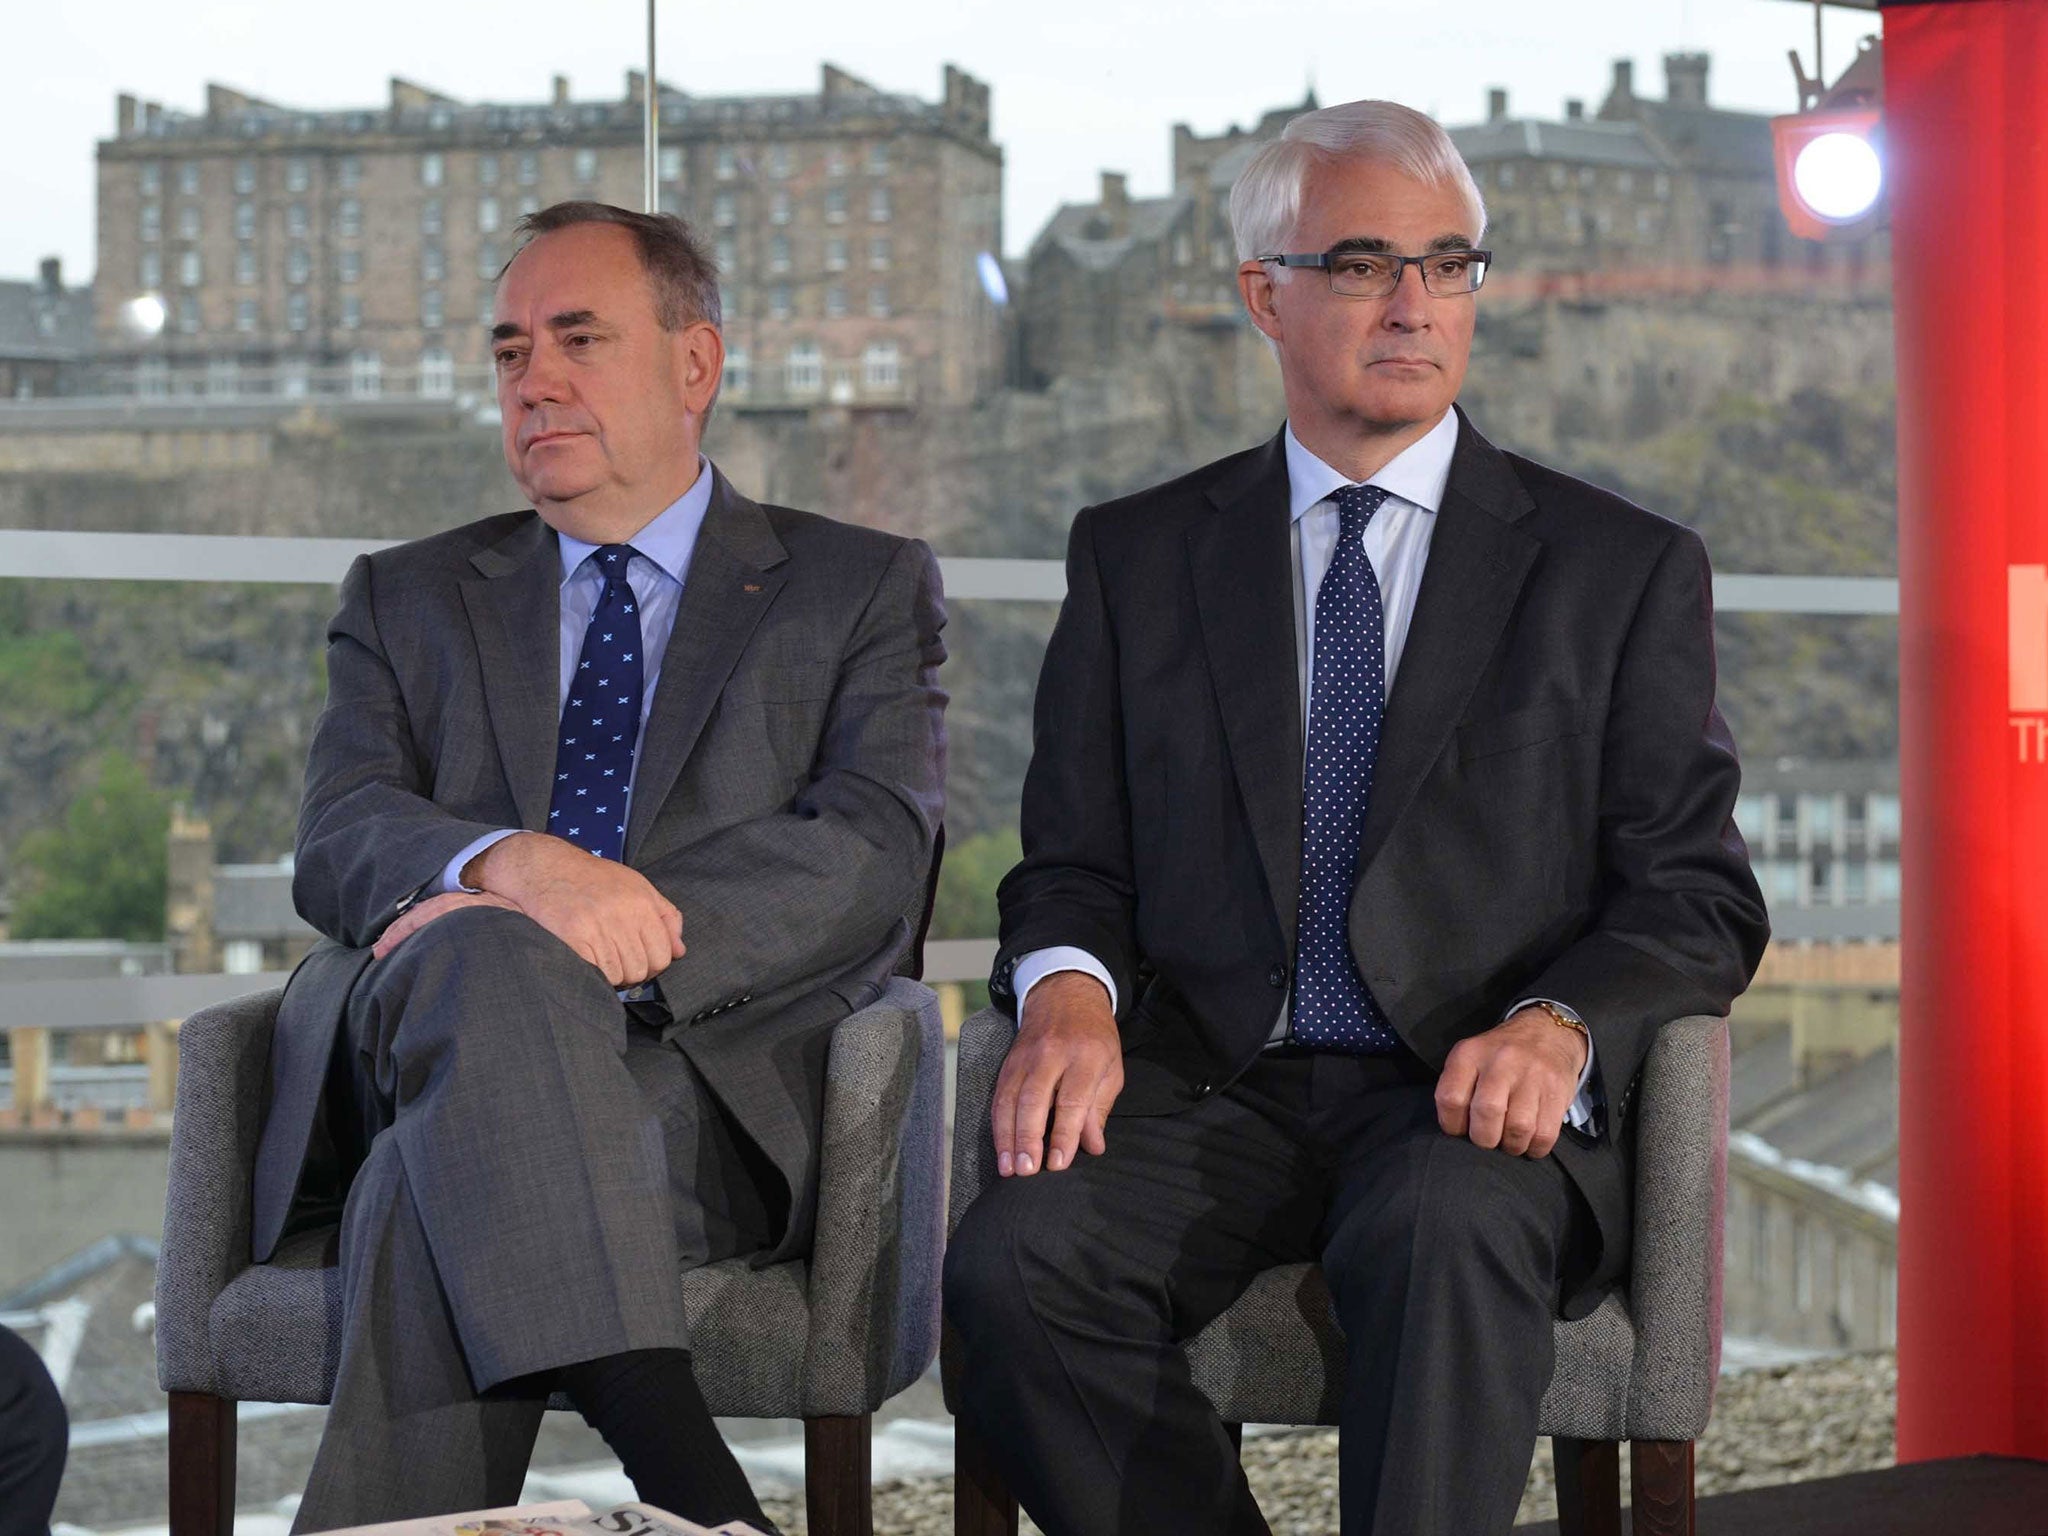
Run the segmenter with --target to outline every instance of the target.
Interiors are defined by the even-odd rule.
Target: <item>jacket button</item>
[[[1207,1079],[1200,1079],[1193,1086],[1193,1090],[1198,1097],[1206,1097],[1213,1091],[1211,1082]]]
[[[1286,987],[1288,980],[1288,967],[1283,964],[1275,964],[1269,971],[1268,977],[1269,985],[1277,989]]]

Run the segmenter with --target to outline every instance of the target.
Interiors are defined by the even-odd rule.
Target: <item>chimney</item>
[[[557,74],[552,77],[552,105],[559,107],[570,105],[570,82],[566,75]]]
[[[1127,177],[1125,173],[1104,170],[1101,174],[1101,188],[1100,205],[1113,237],[1123,237],[1129,231],[1129,202]]]
[[[1565,101],[1566,120],[1572,122],[1579,122],[1584,120],[1585,114],[1585,104],[1582,99],[1570,98]]]
[[[137,130],[139,122],[139,105],[136,97],[131,94],[123,93],[117,95],[117,137],[131,137]]]
[[[218,970],[215,932],[214,841],[210,824],[175,806],[167,833],[167,887],[165,936],[173,948],[175,968],[181,975]]]
[[[47,295],[54,297],[62,295],[64,290],[61,267],[61,258],[54,256],[42,258],[39,264],[41,290]]]
[[[1710,60],[1709,55],[1702,53],[1679,53],[1665,56],[1666,87],[1669,104],[1701,107],[1707,106],[1707,86]]]
[[[644,99],[646,81],[644,72],[637,70],[628,70],[626,76],[626,93],[625,98],[628,102],[639,103]]]
[[[142,102],[143,124],[146,131],[154,131],[162,121],[162,107],[160,103],[154,102]]]
[[[1508,113],[1508,93],[1505,88],[1494,87],[1488,91],[1488,122],[1500,122],[1506,120]]]
[[[1598,114],[1607,119],[1631,117],[1634,100],[1633,81],[1633,60],[1617,59],[1613,61],[1610,90]]]

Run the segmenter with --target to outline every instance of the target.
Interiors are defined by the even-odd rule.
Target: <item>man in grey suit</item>
[[[766,1521],[696,1389],[680,1288],[684,1270],[744,1253],[780,1260],[808,1245],[825,1056],[833,1024],[877,996],[910,943],[940,820],[943,771],[941,601],[935,561],[923,544],[747,500],[698,451],[724,365],[715,269],[680,220],[573,202],[532,214],[499,287],[492,338],[507,462],[534,506],[357,560],[330,630],[329,697],[311,748],[297,847],[297,908],[326,938],[294,976],[280,1011],[256,1175],[253,1247],[262,1262],[295,1230],[339,1218],[342,1338],[333,1408],[296,1525],[299,1531],[509,1502],[517,1496],[548,1391],[562,1389],[618,1452],[641,1497],[701,1522]]]

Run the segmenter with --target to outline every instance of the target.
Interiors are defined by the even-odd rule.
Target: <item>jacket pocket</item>
[[[1586,731],[1585,710],[1577,704],[1565,702],[1540,705],[1460,725],[1456,734],[1459,761],[1467,762],[1581,735]]]

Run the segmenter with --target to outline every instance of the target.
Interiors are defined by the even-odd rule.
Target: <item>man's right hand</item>
[[[1094,978],[1079,971],[1059,971],[1033,985],[1023,1009],[1018,1032],[998,1076],[991,1112],[999,1175],[1030,1175],[1039,1169],[1050,1114],[1050,1147],[1044,1150],[1043,1167],[1056,1172],[1072,1163],[1077,1147],[1098,1156],[1106,1150],[1105,1121],[1124,1083],[1120,1035],[1106,989]]]
[[[545,834],[521,832],[493,844],[463,869],[461,883],[503,897],[601,971],[613,987],[633,986],[656,977],[684,953],[681,913],[640,872]]]

